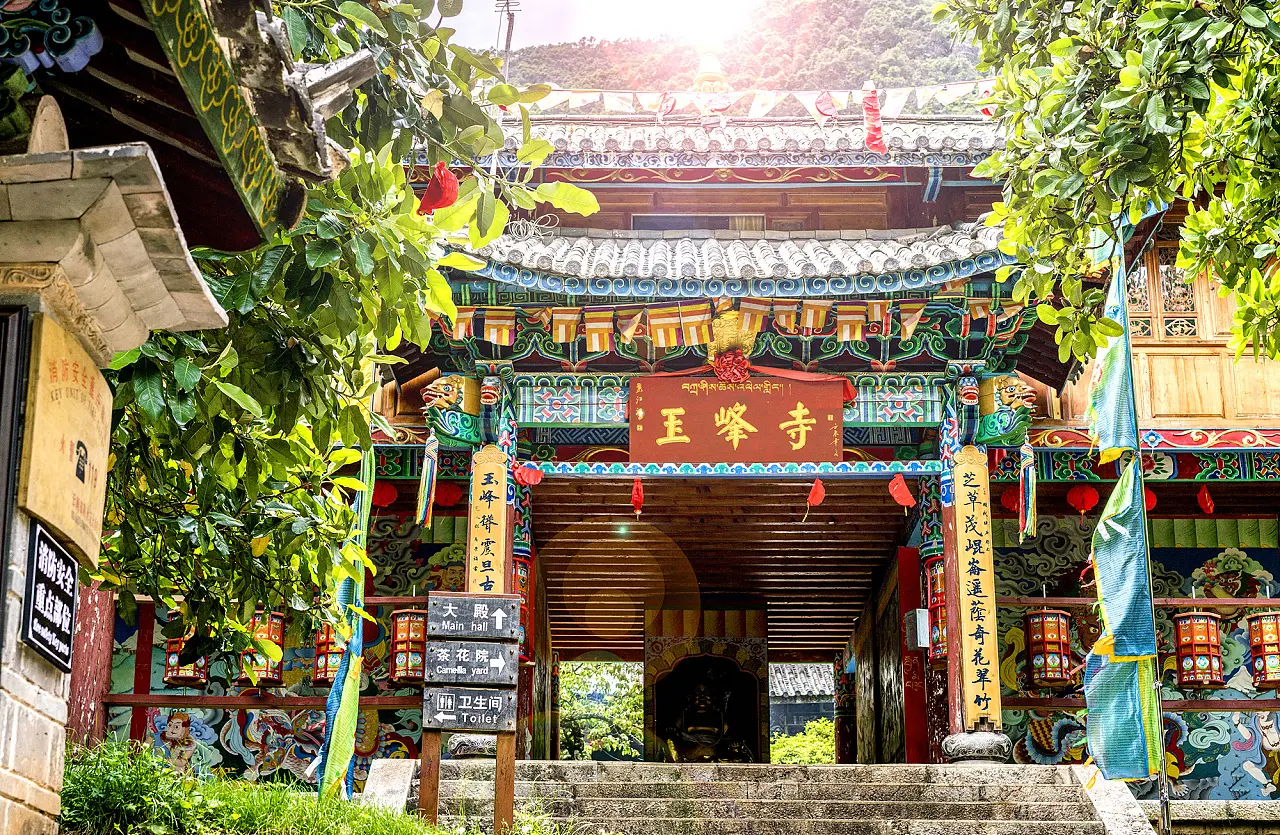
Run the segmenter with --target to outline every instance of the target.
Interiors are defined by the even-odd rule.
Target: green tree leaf
[[[251,396],[238,386],[216,379],[213,384],[225,395],[255,417],[263,417],[263,407]]]
[[[174,362],[174,373],[175,379],[181,389],[190,392],[195,388],[201,377],[201,370],[199,366],[186,357],[177,357]]]
[[[338,12],[345,17],[361,24],[385,37],[387,32],[383,23],[368,7],[355,0],[345,0],[338,6]]]
[[[148,417],[154,420],[159,418],[165,407],[165,400],[163,380],[158,370],[151,364],[139,366],[132,379],[135,399],[139,406]]]
[[[538,186],[535,192],[539,200],[550,203],[554,207],[579,215],[589,215],[599,211],[599,205],[595,196],[588,191],[572,184],[558,181],[557,182],[543,183]]]

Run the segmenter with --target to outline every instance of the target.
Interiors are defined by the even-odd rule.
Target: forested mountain
[[[950,35],[931,22],[932,0],[766,0],[758,3],[753,21],[727,40],[719,58],[735,89],[789,89],[794,90],[857,89],[869,78],[882,88],[974,79],[975,50],[952,43]],[[580,41],[576,43],[530,46],[513,53],[509,70],[510,79],[519,84],[550,82],[565,88],[635,90],[687,90],[699,62],[693,43],[664,38],[656,40]]]

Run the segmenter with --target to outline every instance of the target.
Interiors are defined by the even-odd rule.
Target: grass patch
[[[311,787],[284,783],[255,783],[239,780],[202,780],[177,773],[151,749],[127,742],[109,741],[91,748],[73,747],[68,752],[62,796],[61,831],[66,835],[478,835],[475,828],[448,830],[429,826],[416,816],[332,798],[321,799]],[[518,814],[510,835],[575,835],[575,829],[541,814]]]

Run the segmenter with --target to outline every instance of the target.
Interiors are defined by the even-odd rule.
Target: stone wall
[[[10,547],[6,559],[3,648],[0,658],[0,831],[8,835],[40,835],[57,833],[56,817],[59,813],[65,742],[69,677],[21,642],[21,612],[26,583],[25,575],[30,519],[18,510],[10,531]]]

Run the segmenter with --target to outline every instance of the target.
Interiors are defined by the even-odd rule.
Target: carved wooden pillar
[[[978,382],[966,368],[956,381],[954,394],[948,397],[940,434],[940,454],[947,465],[941,480],[943,540],[946,567],[948,650],[948,698],[951,735],[943,741],[943,753],[954,762],[1005,762],[1011,753],[1011,740],[1001,732],[998,638],[995,611],[995,576],[991,547],[991,510],[986,448],[973,444],[978,422]]]

